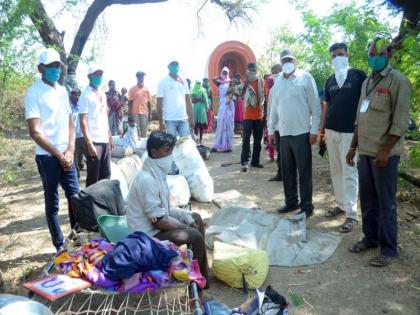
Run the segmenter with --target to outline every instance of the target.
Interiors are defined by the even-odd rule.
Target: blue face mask
[[[179,65],[177,64],[172,64],[168,66],[169,72],[172,75],[177,75],[179,71]]]
[[[382,70],[386,67],[388,63],[388,59],[387,56],[381,55],[379,56],[368,56],[368,64],[371,69],[376,72],[380,72]]]
[[[102,85],[103,81],[103,77],[101,76],[92,76],[90,79],[90,85],[94,87],[94,88],[98,88]]]
[[[59,79],[61,75],[61,68],[51,67],[46,67],[44,71],[44,76],[43,74],[44,79],[51,83],[56,83]]]

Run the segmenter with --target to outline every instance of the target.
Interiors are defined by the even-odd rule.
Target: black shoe
[[[299,215],[305,213],[306,215],[306,219],[311,218],[309,217],[313,216],[314,210],[312,209],[310,210],[306,210],[308,211],[302,210],[301,210],[296,214]]]
[[[257,168],[261,168],[260,169],[265,167],[261,164],[259,163],[258,163],[259,164],[257,164],[252,165],[251,163],[251,167]]]
[[[282,176],[278,174],[274,175],[276,176],[271,177],[268,181],[282,181]]]
[[[300,208],[297,206],[293,206],[291,207],[287,205],[284,206],[277,209],[276,210],[278,213],[283,214],[293,211],[297,210]]]
[[[241,172],[247,172],[248,170],[248,166],[246,165],[242,165],[241,168]]]

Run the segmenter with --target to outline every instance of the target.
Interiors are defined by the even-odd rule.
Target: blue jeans
[[[176,137],[178,136],[181,137],[187,137],[191,135],[189,124],[188,120],[165,120],[165,122],[166,132]]]
[[[80,191],[76,168],[74,162],[70,171],[65,172],[61,166],[59,161],[56,157],[47,155],[37,155],[35,159],[42,182],[44,191],[45,206],[45,210],[48,227],[51,235],[53,245],[58,249],[63,243],[63,235],[61,230],[58,216],[59,206],[59,199],[58,186],[60,184],[64,191],[67,199],[71,226],[73,228],[76,221],[74,212],[70,202],[70,197],[76,194]]]
[[[359,179],[359,189],[364,238],[363,241],[366,245],[373,246],[380,246],[380,251],[382,255],[392,257],[398,256],[397,243],[398,224],[397,219],[397,203],[396,199],[398,172],[399,156],[393,156],[389,158],[387,166],[383,168],[376,167],[374,164],[374,157],[364,155],[360,155],[358,167]]]

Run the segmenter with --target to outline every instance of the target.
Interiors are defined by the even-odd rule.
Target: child
[[[138,137],[135,119],[133,116],[129,116],[128,121],[128,126],[123,136],[122,135],[124,142],[124,148],[126,149],[130,148],[134,151],[137,147],[138,141]]]

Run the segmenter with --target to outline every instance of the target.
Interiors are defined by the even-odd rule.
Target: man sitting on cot
[[[145,160],[143,168],[136,176],[131,186],[127,201],[127,210],[126,214],[127,218],[128,226],[130,232],[141,231],[151,236],[161,240],[168,240],[179,246],[185,244],[192,246],[193,258],[198,261],[201,273],[207,281],[206,289],[208,286],[208,265],[204,234],[204,227],[203,222],[199,214],[176,208],[170,207],[169,196],[169,190],[166,179],[167,174],[171,172],[173,162],[172,153],[176,141],[175,137],[170,134],[160,131],[156,131],[151,133],[147,141],[148,158]]]

